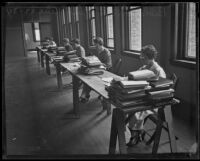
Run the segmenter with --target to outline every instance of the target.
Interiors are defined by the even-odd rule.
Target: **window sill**
[[[196,69],[196,62],[192,61],[184,60],[170,60],[170,63],[175,66],[178,66],[187,68],[192,69]]]
[[[121,53],[125,56],[133,57],[139,59],[140,55],[140,53],[129,51],[124,51]]]

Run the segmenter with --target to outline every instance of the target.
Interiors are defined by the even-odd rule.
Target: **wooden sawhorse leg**
[[[49,62],[50,60],[49,56],[45,54],[45,58],[46,62],[45,60],[46,64],[46,73],[49,75],[51,75],[50,66]]]
[[[157,153],[160,140],[162,130],[164,122],[165,124],[166,122],[167,127],[168,131],[167,129],[169,139],[170,147],[170,149],[172,153],[176,153],[177,151],[176,138],[174,134],[173,127],[173,122],[171,110],[171,105],[165,105],[165,107],[159,109],[158,111],[158,115],[162,117],[161,120],[159,117],[159,121],[157,123],[155,132],[152,137],[150,141],[148,142],[151,142],[153,138],[154,140],[153,148],[152,150],[152,154],[156,154]]]
[[[127,150],[125,136],[125,118],[124,114],[122,110],[118,108],[114,108],[116,109],[113,109],[113,112],[111,126],[110,141],[109,150],[109,154],[115,154],[117,139],[118,136],[119,147],[119,150],[120,154],[127,154]]]
[[[55,62],[56,69],[57,81],[57,85],[59,89],[62,89],[63,84],[62,83],[62,78],[61,71],[61,67],[60,63]]]
[[[79,85],[80,81],[79,80],[76,76],[72,75],[73,89],[73,110],[76,118],[80,118],[79,103]]]
[[[39,63],[40,61],[40,51],[41,50],[37,49],[37,57]]]
[[[41,60],[41,66],[43,69],[44,65],[44,52],[42,51],[40,52]]]

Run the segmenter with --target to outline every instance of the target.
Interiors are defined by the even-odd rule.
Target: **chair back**
[[[112,70],[113,73],[119,75],[119,71],[122,63],[122,59],[121,58],[117,58],[117,59],[114,64]]]
[[[172,81],[173,79],[173,83],[172,87],[175,91],[176,90],[177,84],[179,79],[178,78],[175,73],[173,73],[170,78]]]

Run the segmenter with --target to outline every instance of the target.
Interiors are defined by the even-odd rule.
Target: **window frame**
[[[132,6],[125,6],[123,10],[124,12],[123,16],[124,20],[123,35],[124,35],[123,40],[124,38],[124,45],[123,43],[124,52],[129,55],[133,55],[138,57],[141,53],[141,50],[134,50],[130,49],[129,45],[130,43],[130,37],[128,36],[130,31],[129,30],[129,11],[140,9],[141,9],[141,49],[142,47],[142,39],[143,29],[142,31],[143,27],[142,29],[143,20],[142,16],[143,10],[142,6],[135,6],[137,8],[129,8],[134,6]]]
[[[104,28],[103,30],[105,34],[106,35],[104,35],[106,47],[112,49],[116,48],[115,47],[115,42],[114,37],[115,33],[114,28],[114,7],[112,6],[105,6],[103,9],[103,20],[104,26],[103,24]],[[108,16],[109,16],[112,15],[112,18],[113,22],[112,20],[113,26],[113,38],[109,38],[108,35],[108,25],[107,20]],[[108,39],[112,39],[113,41],[113,47],[109,46],[108,45]],[[112,13],[107,13],[107,7],[112,7]]]
[[[93,37],[94,39],[97,35],[96,20],[96,10],[94,6],[87,6],[87,13],[88,23],[88,27],[89,31],[88,29],[89,33],[89,45],[92,46],[93,44]],[[93,31],[94,33],[92,26],[92,19],[94,21],[95,27],[95,35],[93,35]],[[92,11],[94,11],[94,17],[92,17]],[[90,7],[93,7],[91,10]]]
[[[187,35],[188,25],[187,20],[188,22],[188,8],[187,10],[188,3],[177,3],[172,5],[171,20],[172,26],[171,24],[172,30],[172,35],[174,35],[171,39],[172,44],[172,48],[170,60],[171,64],[174,65],[180,66],[192,69],[194,69],[197,63],[197,53],[195,58],[186,57],[187,49],[187,45],[188,39],[187,41],[188,36]],[[196,47],[196,54],[198,50],[197,49],[197,44]],[[196,36],[198,31],[196,28]]]
[[[40,27],[40,22],[32,22],[32,28],[33,38],[34,42],[40,42],[41,40]],[[40,40],[36,40],[36,35],[35,31],[36,29],[34,23],[38,23],[39,28],[36,30],[39,30],[40,38]]]

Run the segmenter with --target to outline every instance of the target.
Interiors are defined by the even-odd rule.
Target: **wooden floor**
[[[61,92],[57,88],[56,75],[54,66],[51,64],[52,75],[48,76],[44,68],[41,68],[40,64],[37,61],[36,52],[30,52],[27,58],[6,58],[5,71],[5,105],[6,151],[8,155],[29,155],[33,156],[44,155],[69,155],[73,154],[77,155],[84,154],[108,154],[111,120],[112,115],[108,116],[105,111],[102,111],[102,107],[100,101],[97,99],[98,95],[92,91],[90,102],[86,104],[81,104],[81,119],[74,119],[71,117],[73,101],[72,98],[72,87],[66,86]],[[190,148],[195,141],[195,135],[188,125],[188,124],[174,118],[174,126],[176,135],[179,137],[178,144],[178,152],[188,152]],[[151,153],[151,146],[147,146],[143,143],[141,143],[135,147],[127,149],[130,153]],[[164,143],[167,135],[163,132],[161,144],[159,148],[159,153],[165,153],[169,152],[169,143]],[[65,85],[71,82],[71,76],[67,74],[63,74],[63,81]],[[126,131],[126,138],[128,142],[130,134]],[[148,127],[153,125],[148,121]]]

